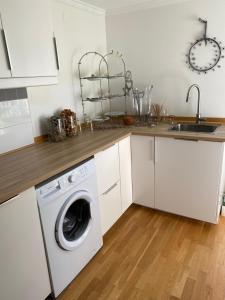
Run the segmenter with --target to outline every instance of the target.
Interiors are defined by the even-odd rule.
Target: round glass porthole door
[[[92,200],[88,193],[84,192],[79,192],[72,195],[65,203],[61,209],[57,219],[56,226],[56,239],[59,245],[62,249],[70,251],[73,250],[80,245],[84,241],[87,236],[90,229],[91,223],[91,206]]]

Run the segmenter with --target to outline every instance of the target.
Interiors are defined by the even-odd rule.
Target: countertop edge
[[[177,134],[173,132],[160,133],[152,132],[143,132],[136,130],[135,131],[131,131],[130,135],[139,135],[146,136],[161,137],[177,139],[196,140],[202,141],[219,142],[225,142],[225,138],[223,137],[219,137],[214,135],[209,137],[207,133],[206,136],[200,135],[202,136],[199,136],[188,134],[178,132]]]

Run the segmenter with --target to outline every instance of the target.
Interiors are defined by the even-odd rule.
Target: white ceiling
[[[136,10],[141,9],[149,8],[159,6],[172,4],[182,2],[191,1],[189,0],[83,0],[83,2],[85,2],[103,9],[106,10],[107,13],[111,14],[118,13],[122,13]]]

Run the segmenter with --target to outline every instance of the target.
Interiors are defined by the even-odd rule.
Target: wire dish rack
[[[154,127],[157,125],[157,121],[154,119],[145,118],[144,115],[142,119],[140,119],[137,117],[132,116],[134,119],[134,123],[130,125],[125,124],[124,119],[123,117],[111,117],[110,119],[103,121],[93,121],[93,129],[95,130],[110,129],[123,128],[142,127]]]
[[[90,103],[97,106],[90,109],[95,111],[99,110],[99,114],[103,116],[107,111],[112,112],[112,102],[118,101],[119,102],[123,101],[124,105],[123,112],[127,115],[127,95],[125,87],[126,87],[126,67],[125,62],[121,54],[112,50],[108,53],[104,55],[94,51],[86,52],[80,59],[78,65],[78,71],[80,83],[81,98],[82,102],[83,114],[84,116],[89,113],[87,111],[87,107]],[[119,66],[119,73],[112,73],[110,62],[109,62],[112,57],[118,60]],[[113,92],[112,83],[115,82],[120,83],[120,87],[118,91]],[[89,75],[84,76],[85,72],[87,73],[87,67]],[[90,65],[87,64],[91,61]],[[91,96],[88,94],[92,94]]]

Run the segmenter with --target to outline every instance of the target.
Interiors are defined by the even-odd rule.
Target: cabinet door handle
[[[110,187],[107,191],[102,194],[105,195],[106,195],[118,185],[118,183],[115,183],[114,185]]]
[[[54,35],[53,40],[54,49],[56,61],[57,70],[59,70],[59,61],[58,54],[57,43],[56,38]]]
[[[154,158],[155,164],[158,163],[159,159],[159,157],[157,147],[157,142],[155,137],[154,150]]]
[[[150,143],[150,160],[154,162],[155,160],[155,152],[154,139],[152,140],[151,138]]]
[[[2,36],[4,49],[6,56],[8,69],[11,71],[12,71],[12,67],[11,63],[10,56],[7,43],[6,35],[4,29],[1,29]]]

